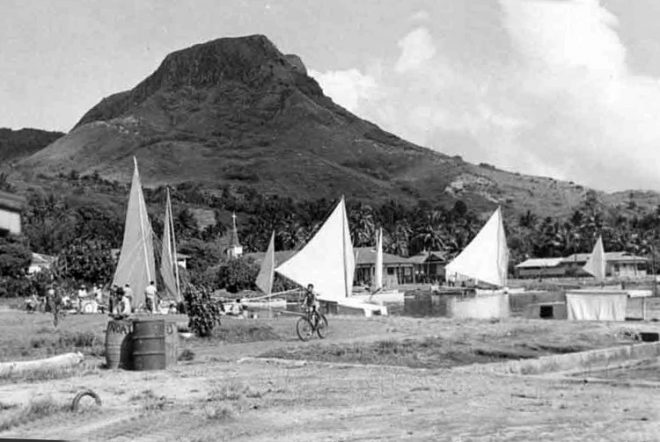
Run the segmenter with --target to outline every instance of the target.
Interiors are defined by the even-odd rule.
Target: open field
[[[587,382],[579,377],[506,376],[454,371],[453,366],[608,347],[632,342],[636,330],[660,331],[660,323],[602,323],[513,319],[497,321],[439,319],[330,317],[331,332],[327,339],[302,343],[295,338],[295,317],[266,320],[225,320],[217,336],[208,340],[194,338],[182,342],[181,348],[194,354],[191,360],[159,372],[110,371],[100,368],[104,359],[96,353],[96,344],[78,347],[60,337],[86,333],[102,338],[107,318],[101,315],[67,317],[55,333],[47,315],[0,312],[2,359],[41,357],[46,347],[62,352],[75,349],[87,355],[86,365],[56,378],[0,380],[0,437],[42,437],[81,440],[177,440],[200,441],[227,440],[457,440],[655,440],[660,427],[660,401],[656,400],[660,385],[642,387],[629,383],[618,373],[613,381]],[[101,408],[86,401],[77,414],[67,409],[76,393],[88,387],[98,393],[103,402]],[[38,331],[46,345],[34,348],[30,334]],[[287,360],[258,358],[266,354]]]

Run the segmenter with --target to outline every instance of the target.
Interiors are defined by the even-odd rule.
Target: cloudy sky
[[[660,25],[659,0],[491,0],[487,1],[431,0],[336,0],[325,2],[310,0],[203,0],[187,1],[153,0],[128,1],[84,0],[0,0],[0,127],[33,127],[67,131],[100,98],[132,87],[153,71],[168,52],[215,38],[259,33],[267,35],[283,52],[299,54],[314,77],[337,103],[410,141],[475,162],[485,162],[510,170],[556,177],[607,190],[636,188],[660,190]]]

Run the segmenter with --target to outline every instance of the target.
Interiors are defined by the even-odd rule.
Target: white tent
[[[152,237],[152,232],[142,191],[137,162],[134,157],[134,169],[127,211],[123,241],[118,263],[112,283],[123,287],[126,283],[130,284],[133,294],[133,307],[137,308],[144,303],[144,291],[150,281],[155,280],[155,264]]]
[[[344,198],[342,197],[335,209],[315,235],[298,253],[276,268],[277,272],[304,287],[310,283],[314,285],[314,290],[318,295],[319,299],[333,301],[344,299],[351,295],[355,264],[355,259],[350,234]]]
[[[605,280],[606,272],[606,261],[602,238],[600,235],[583,269],[587,272],[594,276],[597,282],[601,282]]]
[[[624,321],[626,312],[628,293],[621,291],[585,290],[573,290],[566,293],[567,316],[569,320],[586,320],[609,321]]]
[[[474,279],[500,287],[505,287],[507,283],[508,259],[508,251],[501,213],[499,206],[494,213],[476,236],[458,256],[446,266],[446,272],[447,278],[457,275]]]

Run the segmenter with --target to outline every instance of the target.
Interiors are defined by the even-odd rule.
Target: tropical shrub
[[[210,290],[202,286],[196,286],[192,284],[188,284],[184,291],[184,297],[186,304],[186,309],[189,319],[189,328],[200,337],[210,337],[216,325],[220,325],[220,308],[212,299],[210,295]]]

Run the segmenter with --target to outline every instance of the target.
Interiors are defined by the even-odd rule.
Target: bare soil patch
[[[18,419],[0,433],[0,437],[63,438],[70,440],[208,441],[407,440],[435,440],[518,441],[541,440],[573,441],[588,440],[656,440],[660,416],[657,389],[615,384],[583,382],[579,379],[553,379],[497,375],[486,373],[459,373],[443,365],[449,351],[456,348],[466,350],[462,354],[479,361],[599,348],[633,342],[634,330],[657,330],[660,324],[644,323],[590,323],[513,319],[498,321],[432,319],[331,317],[329,338],[302,343],[295,336],[295,318],[259,320],[224,320],[225,337],[183,340],[180,347],[194,352],[194,358],[162,371],[140,372],[94,368],[53,379],[14,380],[0,383],[0,417],[18,416],[29,408],[29,404],[44,399],[57,405],[70,403],[78,392],[92,388],[104,402],[101,408],[90,408],[79,413],[55,410]],[[237,362],[240,358],[280,351],[326,355],[342,350],[342,358],[370,357],[369,364],[273,364],[264,359]],[[21,342],[12,344],[16,349],[26,348],[32,356],[43,350],[29,346],[30,339],[43,325],[38,316],[9,323],[12,317],[0,312],[1,343],[10,342],[9,334]],[[104,331],[108,319],[100,315],[67,317],[60,332]],[[411,368],[414,357],[426,370]],[[89,356],[88,361],[101,363],[101,358]],[[391,366],[394,357],[402,358],[398,365]]]

